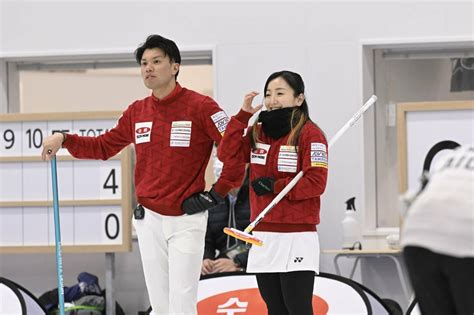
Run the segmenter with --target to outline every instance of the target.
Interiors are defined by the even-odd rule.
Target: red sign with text
[[[267,308],[259,292],[258,288],[250,288],[246,289],[243,289],[226,292],[210,296],[202,300],[198,304],[198,314],[203,315],[221,315],[219,314],[228,315],[248,314],[257,315],[267,314]],[[321,298],[313,294],[313,310],[315,315],[327,315],[329,308],[328,303]]]

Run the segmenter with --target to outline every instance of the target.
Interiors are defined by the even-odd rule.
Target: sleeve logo
[[[211,118],[216,127],[221,135],[223,136],[224,133],[226,128],[229,121],[229,119],[227,115],[223,110],[212,115]]]
[[[326,145],[322,143],[311,143],[310,160],[311,158],[311,167],[318,167],[327,168],[328,164],[327,153]]]

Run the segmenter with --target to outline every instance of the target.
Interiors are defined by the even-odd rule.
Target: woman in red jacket
[[[327,142],[323,131],[309,118],[308,107],[304,93],[304,82],[299,74],[288,71],[281,71],[272,74],[267,80],[264,90],[265,98],[264,104],[253,107],[251,102],[259,93],[253,92],[246,95],[240,112],[230,120],[218,151],[219,159],[225,163],[238,161],[250,163],[250,177],[252,189],[250,190],[251,212],[251,220],[255,219],[258,215],[285,186],[302,170],[304,175],[296,185],[253,230],[254,235],[263,241],[264,247],[251,247],[246,271],[256,273],[260,292],[267,306],[269,315],[281,314],[308,315],[313,314],[312,303],[314,275],[319,272],[319,242],[316,226],[319,222],[320,198],[325,189],[327,180],[328,152]],[[246,130],[250,118],[264,106],[267,110],[261,112],[253,125]]]

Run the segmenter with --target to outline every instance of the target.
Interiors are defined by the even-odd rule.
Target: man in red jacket
[[[181,59],[179,49],[173,41],[158,35],[151,35],[135,52],[136,59],[140,66],[145,86],[152,90],[152,95],[131,104],[123,113],[116,126],[106,133],[97,137],[85,137],[74,134],[56,133],[44,139],[42,156],[44,160],[49,160],[63,146],[76,158],[105,160],[115,155],[126,146],[133,142],[136,151],[135,182],[136,193],[139,204],[135,210],[133,223],[137,233],[149,299],[155,314],[196,314],[197,291],[207,222],[208,210],[221,204],[229,190],[241,183],[244,165],[225,165],[221,176],[209,192],[205,191],[205,171],[215,141],[219,144],[229,119],[215,101],[208,97],[182,87],[177,81]]]

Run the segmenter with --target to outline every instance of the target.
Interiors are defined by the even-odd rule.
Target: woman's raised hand
[[[254,114],[260,110],[263,106],[263,104],[260,104],[254,107],[252,105],[253,100],[259,93],[254,91],[245,95],[243,104],[241,109],[252,114]]]

